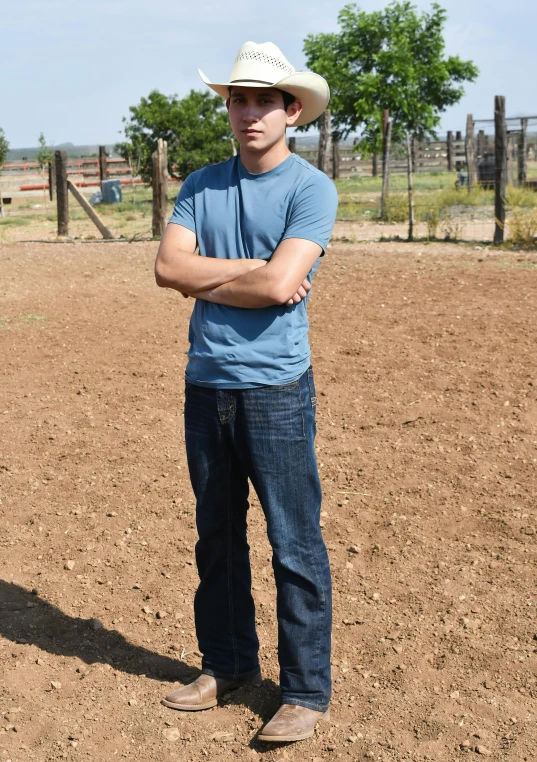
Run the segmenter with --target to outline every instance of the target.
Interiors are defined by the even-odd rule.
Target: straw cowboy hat
[[[228,98],[230,85],[241,85],[245,87],[275,87],[294,95],[302,103],[302,111],[294,126],[304,125],[318,118],[327,107],[330,94],[328,85],[324,78],[312,72],[296,72],[277,46],[271,42],[259,44],[249,41],[242,45],[236,57],[229,81],[222,83],[213,83],[198,69],[201,79],[214,91],[224,98]]]

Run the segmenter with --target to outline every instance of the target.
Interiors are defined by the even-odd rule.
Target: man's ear
[[[225,105],[227,110],[229,111],[230,103],[230,97],[228,97],[225,101]]]
[[[291,103],[287,110],[287,126],[292,126],[296,122],[300,115],[302,111],[302,104],[298,99]]]

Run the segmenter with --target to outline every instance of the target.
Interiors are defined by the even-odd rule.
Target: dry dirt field
[[[537,463],[537,255],[461,245],[385,243],[332,244],[317,275],[310,304],[311,340],[318,396],[318,456],[324,491],[323,527],[333,567],[334,601],[332,720],[309,741],[276,747],[258,742],[254,735],[278,705],[275,606],[270,557],[260,505],[252,499],[250,526],[263,675],[262,684],[226,695],[217,709],[183,715],[158,704],[172,685],[195,677],[200,660],[193,628],[192,599],[196,584],[193,503],[183,446],[183,375],[191,301],[155,287],[151,273],[157,243],[33,244],[0,244],[0,448],[0,762],[36,760],[178,762],[362,760],[448,762],[486,758],[516,762],[537,759],[537,592],[536,587]]]

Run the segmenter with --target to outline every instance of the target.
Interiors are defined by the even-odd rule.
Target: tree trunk
[[[319,138],[318,161],[318,168],[326,174],[330,175],[331,141],[331,114],[329,108],[320,115],[319,124],[320,131]]]
[[[385,110],[383,114],[383,146],[382,169],[381,213],[381,219],[386,220],[387,216],[387,201],[389,193],[389,168],[390,150],[392,123],[389,117],[389,111]]]
[[[407,157],[408,161],[407,165],[408,173],[408,188],[409,210],[409,221],[408,240],[413,242],[414,222],[414,210],[413,187],[413,154],[409,132],[407,131],[406,135],[407,143]]]
[[[339,179],[340,160],[339,151],[339,142],[336,138],[332,137],[332,179],[334,180]]]
[[[167,142],[159,138],[157,147],[152,156],[152,174],[153,196],[153,219],[152,224],[153,238],[162,237],[166,226],[167,206]]]

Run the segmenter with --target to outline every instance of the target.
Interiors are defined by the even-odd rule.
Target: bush
[[[537,208],[534,208],[529,211],[524,211],[520,209],[516,209],[512,214],[508,222],[508,241],[512,243],[515,247],[523,247],[532,246],[537,244]]]
[[[526,187],[521,187],[507,186],[506,199],[508,205],[512,207],[523,207],[530,208],[537,207],[537,193],[530,188]]]

